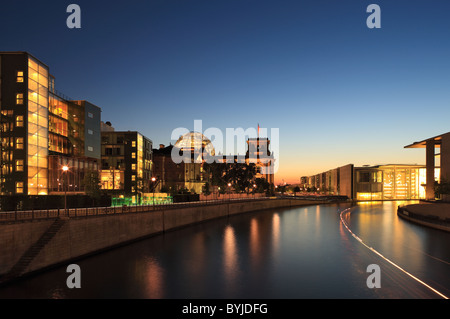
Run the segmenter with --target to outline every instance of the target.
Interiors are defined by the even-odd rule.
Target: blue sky
[[[1,51],[28,51],[47,64],[55,77],[58,90],[75,99],[85,99],[101,107],[103,120],[112,122],[117,130],[137,130],[152,139],[155,144],[169,144],[172,131],[180,126],[193,130],[194,120],[203,120],[203,128],[256,128],[259,123],[263,128],[280,128],[280,169],[277,180],[296,181],[303,175],[309,175],[347,164],[424,163],[425,155],[422,150],[404,150],[404,145],[450,131],[450,36],[450,1],[365,1],[361,0],[317,1],[218,0],[214,1],[175,0],[143,1],[2,1],[0,7]],[[66,8],[72,2],[81,6],[82,29],[74,30],[66,28]],[[368,29],[366,7],[373,2],[381,7],[381,29]]]

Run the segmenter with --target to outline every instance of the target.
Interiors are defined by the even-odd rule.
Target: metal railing
[[[0,223],[25,222],[23,221],[44,220],[62,218],[82,218],[120,214],[139,213],[191,207],[210,206],[240,202],[250,202],[267,200],[272,199],[277,199],[274,197],[260,197],[258,198],[230,199],[211,200],[190,202],[155,205],[139,205],[127,206],[105,207],[77,208],[63,209],[65,208],[55,209],[18,211],[0,212]]]

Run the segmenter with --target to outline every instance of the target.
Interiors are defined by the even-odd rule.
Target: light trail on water
[[[352,210],[352,208],[348,208],[348,209],[342,211],[340,215],[340,218],[342,223],[349,233],[358,241],[367,248],[386,261],[407,275],[415,280],[435,293],[441,297],[445,299],[449,299],[449,298],[434,288],[424,282],[415,276],[405,270],[401,267],[390,260],[373,248],[369,246],[359,237],[354,233],[353,232],[347,224],[344,219],[344,214],[350,214]]]

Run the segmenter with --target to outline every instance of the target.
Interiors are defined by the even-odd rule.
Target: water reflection
[[[245,298],[249,299],[304,298],[363,298],[410,297],[412,289],[403,275],[383,270],[383,287],[390,287],[376,292],[366,289],[367,265],[379,262],[377,256],[350,236],[340,221],[339,212],[345,206],[325,205],[282,210],[264,211],[217,220],[168,233],[80,261],[79,265],[83,271],[83,289],[75,291],[65,288],[66,273],[64,268],[46,272],[13,286],[0,289],[0,298],[150,298],[154,299],[169,298]],[[433,283],[443,292],[450,287],[450,234],[423,228],[399,219],[396,213],[396,203],[372,203],[361,205],[346,219],[351,229],[368,244],[414,274]]]
[[[256,268],[260,262],[261,258],[261,242],[259,228],[258,221],[256,218],[252,218],[250,224],[250,241],[249,245],[250,251],[250,255],[251,267],[254,273],[256,270]]]
[[[236,240],[234,228],[230,224],[224,229],[223,243],[224,279],[227,287],[227,291],[231,292],[236,289],[236,284],[238,273],[238,256]]]
[[[272,223],[272,247],[274,256],[272,256],[276,259],[277,254],[278,256],[280,241],[280,216],[277,212],[273,214]]]
[[[153,258],[149,258],[145,264],[146,268],[146,295],[148,299],[160,299],[164,298],[164,271],[157,261]]]

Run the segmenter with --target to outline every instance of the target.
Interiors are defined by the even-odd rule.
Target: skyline
[[[66,27],[68,0],[56,5],[47,1],[35,2],[0,4],[2,15],[0,25],[5,32],[0,47],[0,51],[27,51],[48,65],[56,80],[56,89],[75,99],[85,99],[102,108],[102,121],[111,121],[116,130],[136,130],[153,140],[155,145],[174,143],[170,138],[172,131],[179,127],[193,128],[194,120],[202,120],[204,128],[255,128],[258,123],[264,128],[280,128],[280,168],[275,181],[298,182],[301,176],[312,175],[350,163],[357,165],[398,164],[424,164],[425,158],[422,150],[404,150],[405,145],[450,131],[446,120],[450,114],[448,87],[450,80],[449,70],[450,42],[445,32],[450,26],[446,13],[450,7],[445,1],[433,1],[433,8],[425,1],[398,1],[394,4],[386,1],[375,1],[382,9],[382,29],[368,29],[366,25],[368,1],[319,1],[312,4],[308,1],[245,1],[208,2],[154,1],[124,6],[115,1],[106,6],[99,2],[77,1],[82,11],[82,28],[74,31]]]

